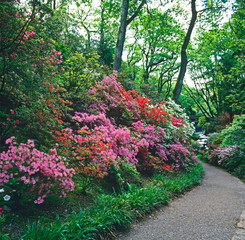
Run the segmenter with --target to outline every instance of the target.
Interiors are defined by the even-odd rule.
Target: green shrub
[[[208,135],[209,139],[208,137],[206,144],[209,145],[218,145],[222,143],[223,139],[220,135],[220,133],[213,133]]]
[[[138,171],[136,170],[135,166],[129,164],[124,162],[125,161],[119,161],[118,165],[116,167],[113,163],[110,167],[110,169],[107,176],[104,179],[114,191],[119,192],[121,192],[125,190],[128,190],[129,186],[129,184],[136,184],[140,185],[140,175]]]
[[[190,141],[190,146],[193,150],[194,148],[194,151],[198,151],[201,150],[202,147],[201,144],[200,144],[196,141],[192,139]]]
[[[194,140],[198,140],[200,137],[201,136],[197,133],[192,133],[194,134],[190,137]]]
[[[226,128],[221,132],[221,136],[223,139],[222,144],[223,146],[238,145],[242,146],[244,149],[245,145],[245,114],[239,116],[238,115],[234,117],[234,119],[231,125]]]
[[[5,218],[2,208],[0,208],[0,239],[3,240],[9,240],[10,238],[9,239],[9,234],[5,233],[4,232],[5,228],[3,226],[4,221],[5,223]]]

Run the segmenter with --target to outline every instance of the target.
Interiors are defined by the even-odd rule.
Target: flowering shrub
[[[185,139],[192,135],[194,131],[194,126],[189,123],[189,119],[181,107],[171,100],[168,102],[163,102],[153,105],[151,100],[145,96],[141,96],[137,91],[133,90],[125,91],[120,83],[116,82],[116,72],[115,74],[105,78],[89,90],[89,94],[93,96],[97,101],[89,107],[94,108],[99,112],[105,113],[107,117],[114,120],[117,125],[123,125],[130,126],[132,122],[136,122],[141,120],[148,124],[163,127],[171,143],[172,139]]]
[[[166,151],[166,147],[164,147],[165,141],[165,131],[159,126],[155,127],[149,124],[145,124],[140,121],[132,123],[132,129],[135,135],[138,139],[138,143],[139,151],[137,155],[138,162],[137,169],[142,172],[149,174],[153,173],[154,171],[158,171],[165,170],[167,158],[165,151]]]
[[[76,112],[72,118],[77,124],[78,129],[77,133],[70,129],[66,129],[61,132],[56,131],[56,140],[59,144],[59,148],[60,154],[65,154],[77,172],[84,178],[88,178],[90,183],[96,178],[103,178],[112,172],[110,170],[113,166],[118,167],[118,160],[122,163],[124,162],[133,166],[137,166],[137,170],[142,172],[167,171],[165,170],[172,171],[173,167],[177,169],[178,165],[173,165],[173,161],[169,161],[173,166],[167,164],[168,159],[166,155],[165,136],[166,135],[164,129],[158,126],[143,123],[142,121],[133,122],[130,129],[123,127],[117,127],[113,125],[110,119],[106,117],[105,113],[93,114]]]
[[[178,144],[169,144],[168,146],[168,150],[166,151],[166,155],[168,160],[167,163],[172,166],[173,169],[188,169],[188,167],[192,166],[197,164],[197,160],[194,154],[189,151],[188,149],[184,148],[182,144],[180,143],[176,143]]]
[[[193,124],[189,122],[189,118],[181,107],[172,100],[170,98],[169,101],[164,103],[164,102],[159,105],[167,114],[167,119],[166,123],[160,123],[159,126],[163,127],[165,131],[166,135],[166,138],[170,140],[169,142],[176,141],[174,142],[182,141],[186,141],[189,137],[193,135],[195,129]]]
[[[244,178],[245,176],[245,166],[244,153],[241,148],[237,145],[233,145],[235,146],[229,146],[227,147],[221,146],[211,151],[210,155],[208,157],[208,161],[214,165],[220,166],[226,169],[230,172],[236,174],[236,175]]]
[[[145,96],[141,96],[137,91],[133,90],[125,91],[121,84],[116,81],[116,72],[112,76],[106,77],[89,90],[89,94],[96,100],[90,107],[90,112],[97,111],[97,115],[89,113],[76,113],[73,119],[80,122],[81,126],[86,126],[92,131],[103,133],[103,141],[111,144],[113,152],[118,156],[127,159],[126,161],[133,165],[137,165],[138,170],[153,172],[154,169],[165,169],[168,160],[166,154],[167,145],[171,143],[176,143],[180,142],[186,146],[188,143],[188,137],[194,132],[194,127],[188,123],[189,119],[183,112],[181,108],[172,101],[160,103],[153,105],[151,100]],[[183,155],[179,161],[187,161],[188,156],[193,157],[190,153],[186,154],[182,145]],[[174,164],[173,155],[171,155],[173,168],[177,169],[179,164]],[[122,128],[120,125],[125,125],[130,129]],[[181,165],[182,168],[186,165]],[[147,171],[147,166],[150,168]]]
[[[226,169],[231,173],[241,178],[245,178],[245,162],[244,158],[245,152],[245,147],[244,143],[245,135],[245,123],[244,118],[245,114],[240,116],[235,116],[233,122],[224,129],[219,133],[210,134],[207,143],[208,149],[203,155],[206,160],[213,165],[220,166]]]
[[[59,144],[59,150],[61,154],[66,155],[69,160],[70,164],[75,168],[75,170],[86,177],[95,178],[103,178],[107,173],[108,167],[112,162],[115,157],[111,149],[111,145],[104,143],[101,139],[101,135],[98,133],[94,135],[92,133],[88,128],[84,127],[78,130],[78,134],[74,134],[71,129],[66,129],[61,132],[56,131],[56,139]]]
[[[137,162],[136,157],[138,150],[137,145],[137,139],[131,136],[130,130],[125,127],[123,128],[117,128],[111,123],[110,119],[107,118],[104,113],[97,115],[82,113],[75,113],[74,119],[82,125],[86,124],[86,127],[89,128],[92,133],[96,138],[101,140],[105,143],[110,145],[113,152],[112,158],[115,163],[118,156],[123,159],[130,164],[134,166]]]
[[[114,74],[104,78],[101,82],[97,82],[94,87],[93,87],[87,92],[95,98],[94,104],[91,105],[90,108],[92,110],[96,109],[98,112],[105,113],[107,117],[114,120],[117,125],[123,125],[130,126],[131,122],[140,119],[139,111],[137,103],[133,101],[132,92],[126,92],[121,85],[121,84],[116,81],[116,77],[117,73],[115,71]]]
[[[40,151],[36,149],[32,140],[28,140],[28,144],[22,143],[18,146],[15,141],[13,143],[14,137],[12,137],[6,141],[6,144],[10,144],[8,151],[0,153],[0,186],[7,186],[7,189],[10,189],[10,194],[15,194],[14,199],[18,201],[27,193],[26,189],[30,190],[31,194],[35,199],[34,203],[41,204],[48,194],[55,192],[61,197],[65,197],[67,192],[74,190],[74,183],[72,180],[72,176],[76,172],[72,169],[67,168],[67,164],[64,163],[65,159],[57,155],[56,149],[51,149],[49,154]],[[18,205],[19,201],[14,203]]]
[[[104,176],[108,175],[108,170],[110,170],[112,165],[117,166],[119,161],[127,163],[131,165],[136,165],[137,161],[136,157],[138,150],[136,137],[131,137],[131,133],[129,129],[125,128],[116,128],[111,122],[103,113],[96,115],[76,112],[73,118],[78,124],[79,128],[76,133],[71,129],[66,129],[61,132],[57,131],[55,138],[59,145],[59,150],[61,154],[65,154],[79,175],[82,179],[87,179],[87,184],[84,184],[84,190],[96,178],[104,178]]]
[[[6,120],[3,124],[3,132],[2,136],[7,136],[13,135],[17,136],[20,141],[23,142],[30,138],[37,140],[39,144],[48,146],[51,139],[52,134],[55,130],[62,129],[63,121],[65,115],[67,111],[71,109],[70,106],[72,103],[67,100],[65,101],[63,95],[65,90],[57,84],[53,84],[49,82],[43,82],[40,90],[39,99],[35,102],[32,101],[32,99],[24,95],[20,106],[13,109],[11,109]]]
[[[215,129],[216,132],[220,132],[221,130],[226,128],[232,121],[232,119],[229,113],[228,112],[224,112],[222,116],[221,114],[216,120],[216,124]]]
[[[29,138],[38,140],[40,144],[49,145],[47,140],[51,134],[51,129],[58,127],[59,123],[56,119],[57,115],[54,108],[48,105],[54,105],[55,101],[55,107],[61,110],[63,105],[58,99],[57,94],[61,95],[61,91],[52,93],[50,89],[52,82],[55,90],[59,87],[54,83],[56,74],[62,72],[62,53],[56,49],[55,42],[48,36],[41,36],[40,26],[34,9],[29,6],[30,2],[26,2],[27,7],[21,6],[21,1],[15,0],[10,1],[4,0],[0,2],[0,9],[3,9],[0,14],[1,30],[1,58],[0,71],[3,78],[1,82],[0,115],[0,146],[4,145],[6,139],[14,135],[23,143]],[[44,86],[43,81],[48,82],[50,86]],[[30,12],[32,8],[33,12]]]
[[[236,168],[241,164],[243,157],[243,153],[240,147],[236,145],[227,147],[221,146],[211,151],[210,155],[208,157],[208,161],[213,164],[218,166],[222,166],[226,168],[230,171],[234,170],[234,168]]]
[[[137,155],[138,159],[137,170],[142,173],[147,175],[151,175],[157,172],[161,172],[162,173],[168,171],[172,172],[173,170],[173,168],[165,162],[164,163],[164,159],[162,159],[158,156],[154,156],[149,153],[146,148],[140,148],[139,150],[138,157]]]

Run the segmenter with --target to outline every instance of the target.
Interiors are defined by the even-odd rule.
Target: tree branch
[[[131,17],[126,21],[126,25],[129,25],[139,13],[142,7],[143,7],[146,2],[146,0],[142,0],[141,4],[139,5],[137,9]]]

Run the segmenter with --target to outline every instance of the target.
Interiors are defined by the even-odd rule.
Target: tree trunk
[[[127,24],[127,19],[129,4],[129,0],[123,0],[121,12],[121,18],[119,30],[118,38],[116,46],[115,56],[114,63],[114,70],[118,71],[119,72],[121,71],[121,67],[122,55],[123,48],[125,40]]]
[[[132,16],[127,20],[128,14],[129,4],[129,0],[123,0],[121,12],[121,18],[119,30],[118,38],[116,46],[114,64],[114,70],[120,72],[121,70],[122,54],[125,40],[126,32],[127,25],[129,25],[139,13],[141,9],[146,2],[146,0],[142,0],[142,1]]]
[[[192,16],[190,24],[186,35],[181,49],[181,65],[179,73],[175,87],[173,93],[173,99],[176,103],[177,102],[181,92],[183,86],[183,82],[187,67],[188,62],[187,58],[187,54],[186,51],[190,40],[191,34],[194,28],[197,17],[196,4],[196,0],[192,0],[191,2]]]
[[[150,77],[149,70],[147,69],[145,69],[143,76],[144,84],[149,84],[149,75]]]
[[[105,62],[103,61],[105,53],[105,45],[104,28],[105,20],[104,13],[105,9],[103,5],[103,0],[101,2],[101,17],[100,34],[99,51],[100,58],[102,62],[102,64],[105,64]]]

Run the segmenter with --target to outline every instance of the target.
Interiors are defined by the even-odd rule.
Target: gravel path
[[[159,211],[150,216],[145,220],[133,226],[127,233],[121,234],[118,238],[118,240],[231,240],[236,231],[235,227],[241,214],[245,209],[245,184],[238,179],[223,171],[214,167],[204,164],[206,174],[202,184],[180,198],[170,202],[168,206],[164,207]]]

